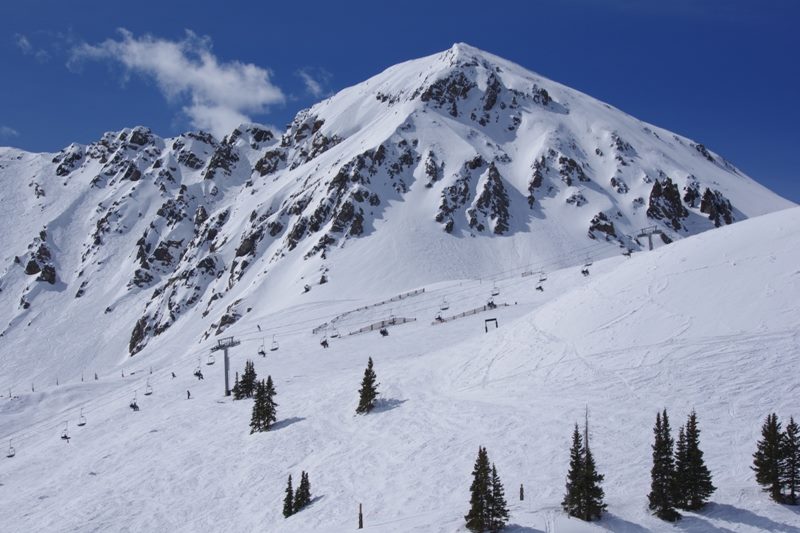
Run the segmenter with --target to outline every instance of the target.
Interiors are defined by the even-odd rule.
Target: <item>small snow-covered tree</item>
[[[495,532],[504,528],[508,521],[509,513],[503,485],[498,475],[496,467],[492,463],[491,475],[490,508],[490,516],[489,531]]]
[[[293,499],[292,477],[289,475],[283,503],[283,516],[287,518],[293,514],[295,510]]]
[[[763,490],[770,493],[770,497],[777,502],[781,502],[781,461],[783,456],[781,446],[781,426],[776,413],[768,415],[762,427],[762,438],[757,444],[757,451],[753,454],[754,462],[752,468],[755,472],[756,482],[761,485]]]
[[[473,480],[470,489],[470,509],[468,513],[465,517],[467,529],[473,532],[478,533],[485,531],[490,528],[491,520],[490,508],[491,498],[491,477],[490,466],[487,453],[485,448],[479,447],[478,455],[472,472]]]
[[[356,414],[364,414],[368,413],[374,408],[376,399],[378,394],[377,388],[378,384],[376,381],[377,377],[373,369],[373,362],[370,356],[364,375],[359,393],[359,403],[356,410]]]
[[[791,505],[797,505],[800,491],[800,428],[791,416],[782,437],[782,443],[780,473],[780,479],[782,484],[786,491],[785,502]]]
[[[264,389],[264,403],[262,423],[265,432],[276,422],[277,416],[277,404],[274,399],[276,392],[271,376],[268,376],[266,383],[261,382]]]
[[[673,454],[673,441],[671,436],[667,412],[665,408],[663,414],[658,412],[654,429],[654,443],[652,447],[653,453],[653,465],[651,471],[651,490],[648,496],[649,508],[657,516],[663,520],[672,522],[679,519],[680,515],[675,509],[673,498],[675,491],[675,468]]]
[[[250,433],[260,432],[265,431],[264,424],[266,401],[266,389],[263,381],[256,385],[250,425],[251,430]]]
[[[695,511],[703,508],[711,495],[716,489],[712,482],[712,477],[709,470],[705,464],[702,451],[699,445],[699,436],[700,432],[697,422],[697,413],[693,410],[690,414],[685,429],[686,448],[682,459],[685,463],[676,468],[681,471],[679,491],[682,495],[682,508]]]
[[[297,512],[301,510],[309,504],[311,500],[310,484],[308,475],[305,471],[301,471],[301,480],[295,492],[294,501],[294,512]]]

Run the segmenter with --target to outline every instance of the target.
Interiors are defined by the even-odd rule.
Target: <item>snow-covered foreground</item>
[[[329,301],[287,309],[278,316],[263,316],[255,309],[228,331],[244,340],[233,352],[233,369],[242,370],[246,358],[253,358],[260,377],[272,374],[278,392],[279,422],[272,432],[249,435],[250,401],[233,402],[222,396],[222,364],[206,365],[208,352],[175,343],[126,361],[125,372],[38,389],[0,402],[0,437],[13,434],[17,456],[0,460],[0,531],[355,531],[359,502],[364,505],[365,531],[463,531],[471,470],[479,445],[485,445],[506,486],[512,510],[510,531],[761,531],[800,532],[800,510],[776,505],[757,489],[749,466],[763,417],[771,411],[800,417],[800,314],[800,208],[794,208],[698,235],[659,249],[595,263],[588,278],[576,267],[550,273],[539,292],[537,275],[499,279],[495,301],[511,305],[435,326],[431,323],[444,297],[451,305],[445,316],[484,304],[493,283],[463,280],[427,287],[424,294],[349,314],[336,323],[341,334],[392,314],[418,321],[390,328],[386,339],[376,332],[333,339],[325,351],[311,329],[323,320],[371,301]],[[693,407],[699,414],[702,447],[718,488],[708,509],[671,526],[650,516],[645,506],[649,482],[651,430],[656,410],[667,407],[677,428]],[[592,445],[605,485],[609,513],[600,523],[586,525],[559,513],[572,426],[589,404]],[[285,520],[280,512],[287,475],[299,479],[301,470],[309,471],[314,501],[306,510]],[[355,417],[357,391],[368,356],[373,356],[383,401],[376,413]],[[261,341],[256,324],[281,324],[280,348],[263,359],[255,354]],[[500,328],[484,333],[484,318],[497,317]],[[206,379],[198,382],[192,375],[199,355]],[[133,413],[127,406],[136,389],[141,412]],[[68,419],[71,438],[68,444],[58,437]],[[81,406],[89,422],[85,427],[75,427]],[[526,501],[516,501],[519,483],[525,484]],[[155,393],[143,396],[148,378]]]

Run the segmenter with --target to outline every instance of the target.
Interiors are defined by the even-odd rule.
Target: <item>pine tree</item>
[[[490,469],[488,455],[485,448],[479,447],[478,455],[472,472],[473,480],[470,489],[471,494],[470,503],[470,509],[468,513],[465,517],[466,523],[466,527],[471,531],[478,533],[489,529],[491,522],[490,508],[491,498],[491,488]]]
[[[757,451],[753,454],[754,460],[753,469],[756,474],[756,480],[762,487],[765,492],[769,492],[772,499],[777,502],[781,502],[781,482],[780,478],[782,453],[781,446],[781,426],[776,413],[768,415],[762,427],[762,438],[757,444]]]
[[[667,412],[664,408],[663,415],[657,412],[656,423],[654,427],[653,464],[651,471],[651,491],[648,496],[649,508],[657,516],[663,520],[673,522],[679,519],[680,515],[676,511],[673,499],[675,486],[675,467],[673,457],[673,441],[671,436]]]
[[[257,383],[257,375],[255,371],[253,362],[251,360],[247,360],[245,364],[245,368],[239,383],[240,391],[242,397],[250,398],[255,394]]]
[[[585,463],[583,441],[577,424],[576,422],[573,434],[570,455],[570,463],[566,483],[566,492],[562,504],[563,510],[570,516],[581,518],[585,516],[585,509],[583,496],[584,492],[584,477]]]
[[[240,400],[244,397],[243,396],[239,382],[239,378],[238,373],[237,371],[235,377],[235,382],[233,387],[232,390],[233,399],[236,400]]]
[[[675,473],[673,487],[673,503],[676,508],[685,509],[687,505],[684,486],[685,487],[687,483],[687,476],[686,467],[688,463],[686,453],[687,445],[686,441],[685,428],[681,425],[679,432],[675,448]]]
[[[607,506],[604,502],[604,491],[601,486],[604,476],[598,473],[591,449],[590,449],[587,436],[585,444],[584,465],[584,479],[583,483],[585,492],[585,502],[584,506],[585,510],[585,515],[582,520],[591,521],[595,519],[600,519]]]
[[[364,414],[368,413],[374,408],[377,395],[378,395],[376,379],[376,375],[373,369],[373,362],[370,356],[364,375],[359,393],[360,397],[358,406],[356,410],[356,414]]]
[[[785,502],[791,505],[798,505],[798,494],[800,491],[800,428],[791,416],[782,437],[780,480],[787,492]]]
[[[266,403],[266,389],[263,382],[257,384],[255,393],[250,425],[251,431],[250,433],[261,432],[266,430],[264,426],[264,415]]]
[[[294,512],[297,512],[301,510],[309,504],[311,500],[310,487],[310,483],[308,478],[308,474],[303,470],[301,473],[301,480],[299,485],[295,492],[294,501]]]
[[[508,523],[509,514],[503,486],[494,464],[492,464],[491,474],[490,509],[490,515],[489,530],[493,532],[501,530]]]
[[[262,419],[263,431],[267,431],[277,420],[277,404],[274,399],[276,392],[271,376],[268,377],[265,385],[262,379],[261,385],[264,390],[264,401]]]
[[[703,453],[699,446],[699,437],[700,431],[697,424],[697,416],[694,410],[690,413],[685,430],[686,449],[685,454],[685,465],[679,467],[685,477],[681,482],[682,498],[685,502],[684,509],[695,511],[703,508],[711,495],[716,489],[713,484],[710,472],[704,462]]]
[[[287,487],[285,492],[285,496],[283,504],[283,515],[287,518],[295,512],[295,508],[293,503],[293,499],[292,478],[289,474]]]

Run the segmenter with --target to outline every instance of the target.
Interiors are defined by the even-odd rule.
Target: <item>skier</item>
[[[190,399],[191,399],[191,395],[189,390],[187,390],[187,400]]]
[[[323,348],[328,348],[329,346],[329,345],[326,339],[324,340],[322,340],[321,343],[320,343]]]

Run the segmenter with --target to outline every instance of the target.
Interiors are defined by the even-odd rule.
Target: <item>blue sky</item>
[[[434,53],[462,41],[507,58],[545,76],[592,95],[642,119],[702,142],[778,193],[800,203],[800,179],[795,156],[800,149],[798,91],[800,79],[800,2],[793,0],[584,0],[492,2],[466,0],[442,2],[407,0],[403,2],[350,1],[300,2],[152,2],[32,1],[5,3],[0,14],[0,144],[52,152],[74,141],[86,143],[97,139],[103,132],[143,123],[164,137],[197,127],[222,128],[242,117],[282,127],[300,110],[330,93],[363,80],[397,62]]]

